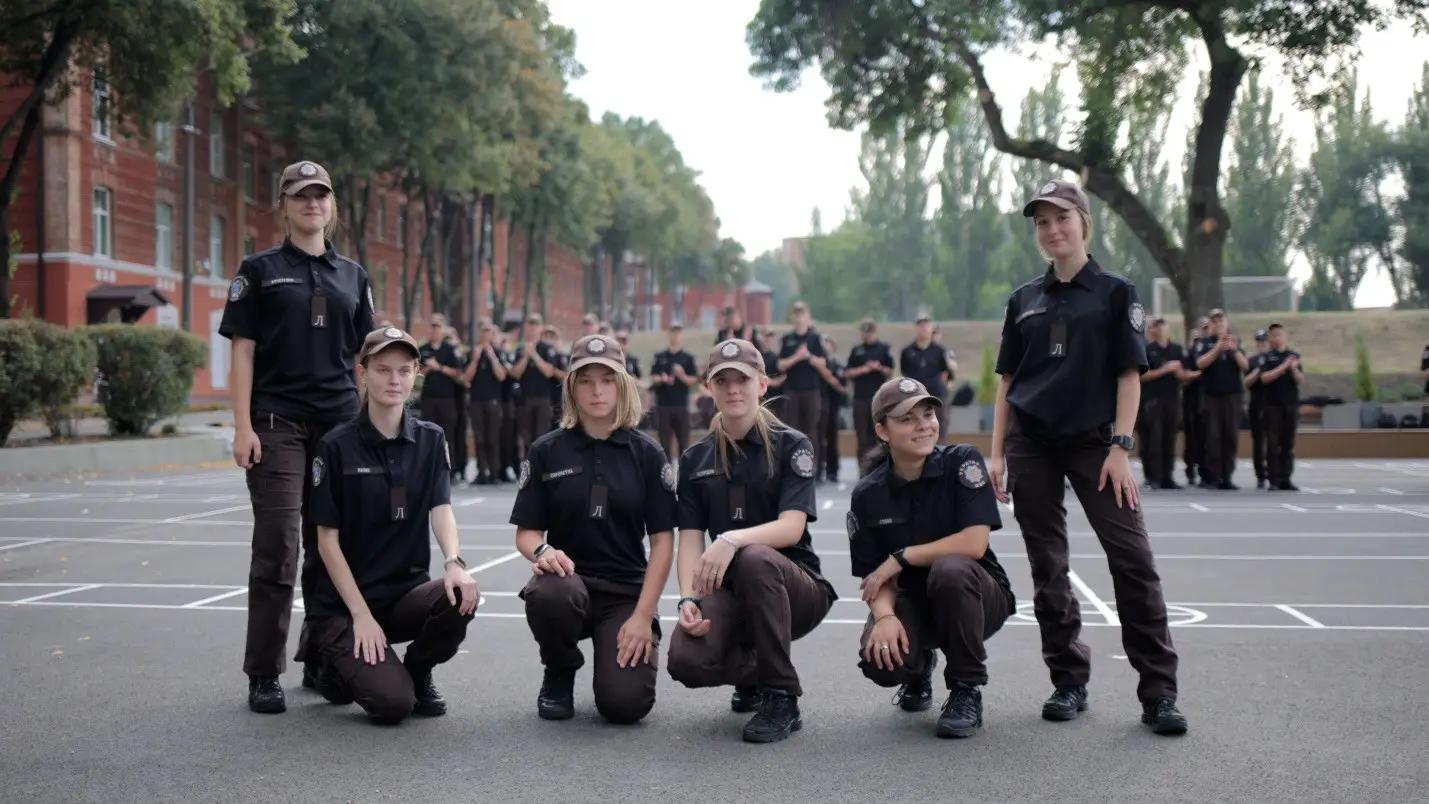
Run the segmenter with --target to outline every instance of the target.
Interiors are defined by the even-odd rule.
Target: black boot
[[[1086,685],[1066,685],[1056,687],[1053,694],[1045,701],[1042,710],[1042,717],[1047,720],[1060,721],[1067,721],[1075,719],[1082,712],[1088,709]]]
[[[253,712],[270,714],[286,712],[285,694],[276,676],[265,676],[261,677],[250,677],[248,706]]]
[[[318,662],[304,662],[304,667],[302,677],[302,687],[312,689],[317,689],[319,680],[320,670],[317,666]]]
[[[1160,735],[1178,735],[1186,733],[1188,729],[1188,721],[1176,706],[1174,700],[1169,698],[1161,698],[1154,702],[1143,704],[1142,723],[1150,726],[1153,733]]]
[[[409,666],[408,671],[412,679],[415,698],[413,714],[425,717],[438,717],[447,713],[447,704],[444,698],[433,684],[431,669],[414,668]]]
[[[743,730],[743,740],[752,743],[770,743],[782,741],[801,728],[802,724],[799,711],[797,696],[787,691],[764,687],[760,692],[761,697],[757,714],[746,725]]]
[[[936,651],[929,650],[925,666],[925,672],[921,677],[913,681],[906,682],[900,686],[894,697],[894,701],[903,711],[911,713],[925,711],[930,708],[933,696],[933,686],[932,677],[937,665],[937,655]]]
[[[561,720],[570,719],[574,716],[573,689],[575,669],[557,669],[545,668],[543,682],[538,698],[538,714],[540,718],[550,720]]]
[[[758,708],[760,697],[757,687],[750,685],[738,685],[731,696],[731,710],[736,713],[754,713]]]
[[[966,738],[973,735],[983,722],[982,698],[979,687],[958,682],[950,689],[950,694],[942,709],[942,713],[938,720],[936,733],[939,738]]]
[[[323,663],[317,674],[316,689],[330,703],[337,705],[344,705],[353,703],[353,698],[346,688],[332,663]]]

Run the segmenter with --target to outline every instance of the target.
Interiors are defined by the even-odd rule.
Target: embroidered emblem
[[[313,461],[311,469],[312,479],[312,483],[315,488],[321,485],[324,474],[325,464],[322,457],[315,457]]]
[[[604,353],[607,347],[605,341],[599,338],[595,338],[589,341],[586,348],[589,354],[598,355]]]
[[[1133,303],[1129,309],[1129,316],[1131,324],[1134,330],[1142,333],[1145,322],[1145,312],[1141,303]]]
[[[529,482],[531,473],[529,460],[523,460],[520,466],[518,482],[518,489],[525,489]]]
[[[855,513],[849,511],[846,516],[846,523],[847,533],[850,540],[854,538],[859,528],[859,521]]]
[[[906,378],[901,380],[898,386],[898,389],[901,393],[910,394],[915,392],[919,389],[916,380]]]
[[[801,448],[794,453],[791,458],[791,466],[794,472],[801,477],[806,478],[812,478],[814,475],[814,457],[810,449]]]
[[[725,343],[720,352],[722,357],[728,359],[736,357],[739,352],[739,348],[737,344],[731,341]]]
[[[246,296],[249,286],[248,280],[243,276],[238,276],[233,281],[230,286],[228,298],[230,302],[235,302],[239,301]]]
[[[1038,195],[1047,195],[1056,191],[1058,187],[1057,183],[1054,181],[1050,181],[1041,188]]]
[[[661,471],[661,479],[664,486],[669,492],[675,492],[677,487],[677,476],[675,468],[672,464],[666,463]]]
[[[977,460],[969,459],[960,466],[958,473],[960,481],[964,486],[970,489],[976,489],[984,487],[987,483],[987,476],[981,465]]]
[[[384,337],[391,339],[397,339],[402,337],[402,331],[395,327],[389,327],[384,332]]]
[[[309,178],[317,175],[318,171],[316,166],[310,162],[304,162],[299,168],[300,175],[306,178]]]
[[[372,291],[370,285],[367,289],[367,302],[369,306],[369,312],[375,311],[375,305],[373,299]]]

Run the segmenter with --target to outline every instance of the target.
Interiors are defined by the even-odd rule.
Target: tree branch
[[[1197,130],[1188,193],[1188,226],[1193,230],[1199,227],[1208,232],[1220,229],[1223,237],[1231,223],[1220,202],[1219,187],[1223,146],[1228,130],[1237,90],[1248,65],[1246,60],[1227,40],[1223,21],[1217,11],[1208,16],[1194,9],[1189,14],[1199,27],[1211,61],[1210,80],[1206,97],[1202,104],[1202,118]]]
[[[0,147],[8,140],[14,128],[20,121],[28,119],[32,111],[42,103],[49,88],[68,65],[70,49],[80,30],[82,23],[78,18],[66,18],[57,28],[42,58],[39,73],[35,77],[31,92],[21,103],[0,129]],[[8,199],[18,177],[20,166],[23,162],[28,141],[23,135],[0,182],[0,195]]]

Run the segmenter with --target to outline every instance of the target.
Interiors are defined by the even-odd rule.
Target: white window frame
[[[174,217],[174,209],[173,205],[160,201],[155,203],[155,267],[160,270],[169,271],[174,269],[173,257],[174,247],[173,229]]]
[[[159,121],[154,124],[154,152],[156,160],[171,164],[176,161],[176,150],[175,129],[173,123],[169,121]]]
[[[209,235],[209,269],[212,276],[222,278],[226,275],[224,269],[225,257],[224,250],[226,238],[225,227],[226,223],[223,217],[213,213],[210,218]]]
[[[253,202],[256,196],[255,190],[256,176],[256,149],[250,145],[246,145],[241,149],[240,162],[240,175],[241,191],[245,200]]]
[[[108,82],[100,70],[96,69],[92,77],[92,102],[91,106],[92,134],[95,139],[112,144],[112,125],[113,119],[112,98]]]
[[[93,254],[98,257],[113,258],[113,194],[111,188],[96,186],[92,193],[92,216]]]
[[[210,113],[209,150],[209,174],[218,178],[225,178],[225,155],[224,151],[225,143],[223,129],[223,114],[217,110]]]

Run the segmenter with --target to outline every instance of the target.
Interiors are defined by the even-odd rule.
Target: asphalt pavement
[[[1089,713],[1069,724],[1044,723],[1038,712],[1050,689],[1031,612],[1029,572],[1012,512],[992,539],[1022,604],[1021,613],[990,641],[985,727],[972,740],[947,741],[932,736],[937,712],[905,715],[856,670],[857,638],[866,613],[849,570],[844,524],[849,485],[822,485],[813,541],[841,598],[820,627],[794,647],[804,688],[804,730],[780,745],[752,746],[739,741],[744,716],[728,712],[728,690],[686,690],[661,671],[656,708],[641,725],[619,728],[600,721],[591,702],[588,670],[577,678],[577,718],[553,724],[534,715],[542,670],[516,594],[529,574],[506,525],[515,485],[458,489],[454,502],[465,554],[484,596],[461,653],[434,676],[451,705],[447,717],[372,727],[354,706],[334,707],[285,674],[290,711],[275,717],[249,713],[241,665],[251,517],[242,473],[235,469],[46,481],[0,487],[0,667],[5,703],[0,709],[0,801],[727,801],[1422,801],[1429,786],[1429,729],[1422,710],[1429,684],[1429,461],[1311,460],[1299,465],[1300,492],[1148,492],[1143,500],[1181,658],[1180,701],[1192,729],[1184,738],[1157,738],[1139,724],[1134,674],[1124,658],[1106,559],[1070,493],[1073,568],[1094,665]],[[670,619],[677,591],[672,580],[661,614]]]

